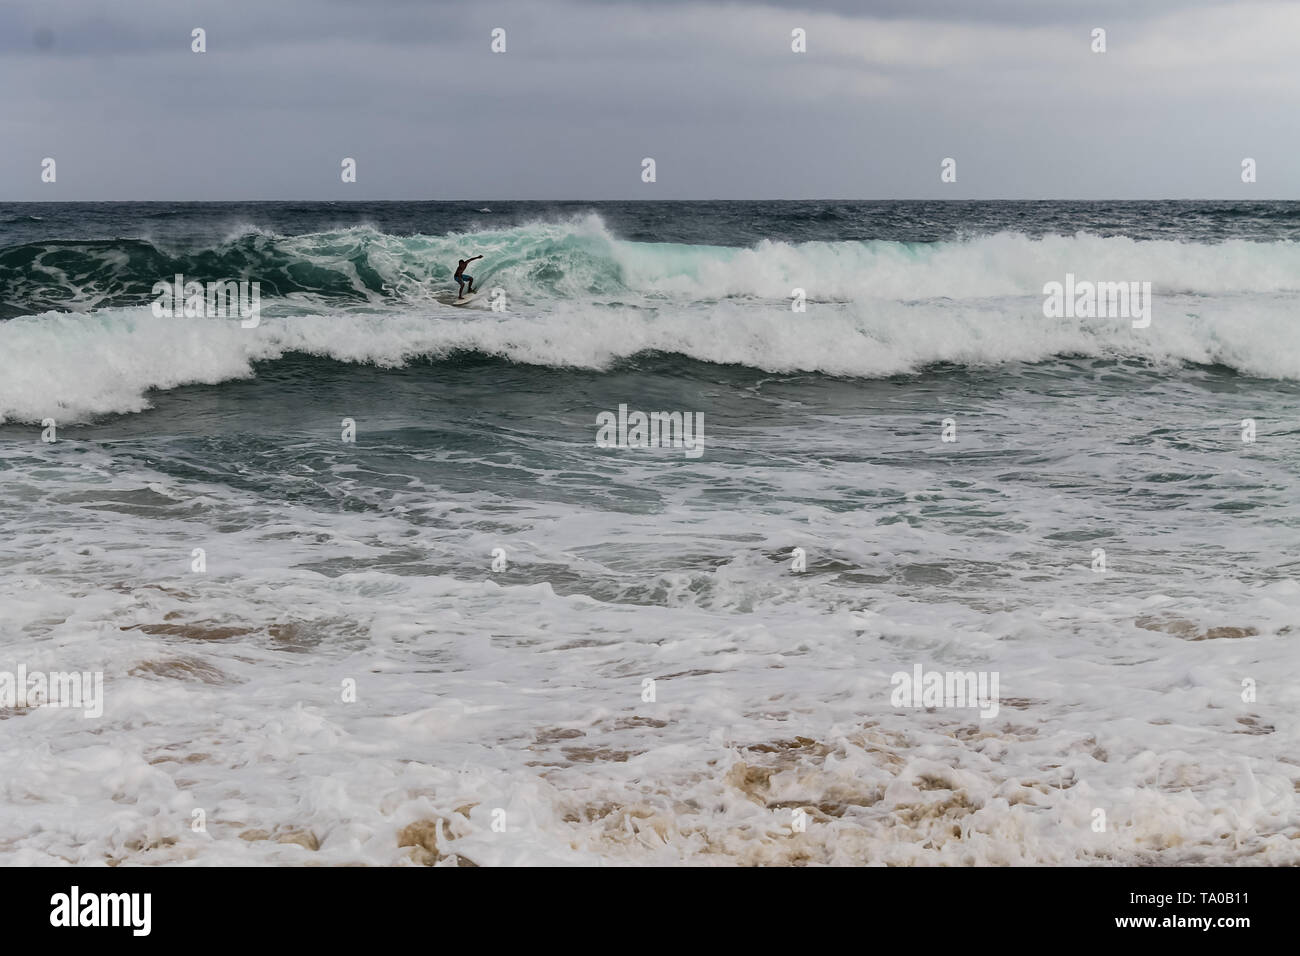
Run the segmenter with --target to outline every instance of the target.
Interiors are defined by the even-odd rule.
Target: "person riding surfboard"
[[[458,260],[458,265],[453,278],[458,282],[460,289],[458,297],[462,299],[465,295],[465,283],[468,282],[470,294],[474,292],[472,276],[464,274],[464,270],[468,264],[484,257],[481,255],[463,260]]]

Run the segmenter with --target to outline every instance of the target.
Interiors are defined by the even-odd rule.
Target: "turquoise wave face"
[[[598,228],[542,225],[501,231],[441,236],[392,236],[366,227],[289,237],[248,233],[209,248],[175,252],[144,239],[32,242],[0,249],[0,288],[5,288],[2,317],[46,312],[146,305],[154,300],[153,284],[183,275],[187,281],[251,280],[261,282],[263,297],[305,296],[340,304],[429,298],[454,285],[453,275],[458,259],[481,254],[485,258],[469,268],[480,284],[504,282],[533,296],[612,295],[624,288],[623,270],[613,254],[614,240]],[[689,267],[692,247],[681,247],[675,257]]]
[[[999,296],[1041,296],[1045,285],[1071,274],[1083,280],[1149,281],[1158,293],[1268,293],[1300,291],[1300,244],[1290,239],[1232,238],[1217,242],[1074,233],[995,232],[925,241],[902,239],[757,239],[747,245],[649,241],[644,231],[622,239],[597,214],[589,213],[566,219],[463,232],[397,235],[366,225],[285,236],[248,226],[225,239],[183,244],[177,238],[49,239],[0,247],[0,317],[146,305],[155,299],[154,284],[182,274],[188,282],[257,281],[265,300],[303,299],[310,308],[382,307],[438,300],[454,289],[452,277],[458,259],[483,255],[470,269],[481,289],[502,288],[516,301],[544,306],[554,300],[653,306],[668,302],[683,306],[735,297],[789,303],[799,289],[812,302],[979,300]]]

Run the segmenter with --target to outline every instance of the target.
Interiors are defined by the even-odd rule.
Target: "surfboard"
[[[469,303],[478,297],[481,293],[477,291],[453,300],[450,304],[454,306],[460,306]]]

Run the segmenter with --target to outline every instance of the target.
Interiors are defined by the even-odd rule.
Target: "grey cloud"
[[[1020,3],[959,4],[984,10],[979,24],[945,0],[918,0],[907,19],[889,19],[890,2],[854,3],[852,18],[836,18],[832,2],[797,16],[810,32],[807,55],[789,50],[790,6],[567,0],[456,3],[232,0],[179,7],[171,0],[141,0],[112,7],[88,0],[21,0],[0,10],[0,84],[15,91],[0,116],[0,199],[481,198],[990,198],[1289,197],[1300,188],[1300,171],[1289,161],[1300,145],[1291,117],[1300,91],[1286,40],[1298,25],[1295,5],[1150,4],[1156,12],[1181,11],[1178,17],[1138,20],[1112,29],[1110,54],[1091,54],[1087,28],[1050,23],[1042,11],[1024,23],[996,18]],[[1247,191],[1234,172],[1247,154],[1260,160],[1260,182]],[[958,183],[940,185],[937,164],[946,155],[959,159]],[[342,185],[337,172],[344,155],[358,159],[360,181]],[[189,28],[208,28],[209,54],[190,53]],[[39,162],[48,155],[59,162],[58,184],[40,183]],[[507,27],[509,53],[489,53],[489,30]],[[657,184],[640,182],[640,160],[649,155],[660,164]],[[54,31],[54,47],[41,52],[30,41],[42,22]]]

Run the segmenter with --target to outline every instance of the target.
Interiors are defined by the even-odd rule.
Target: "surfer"
[[[460,287],[459,297],[463,298],[466,292],[465,283],[468,282],[469,286],[468,291],[473,294],[473,277],[469,275],[464,274],[464,270],[468,264],[484,257],[481,255],[468,259],[458,261],[458,266],[455,272],[454,277]]]

